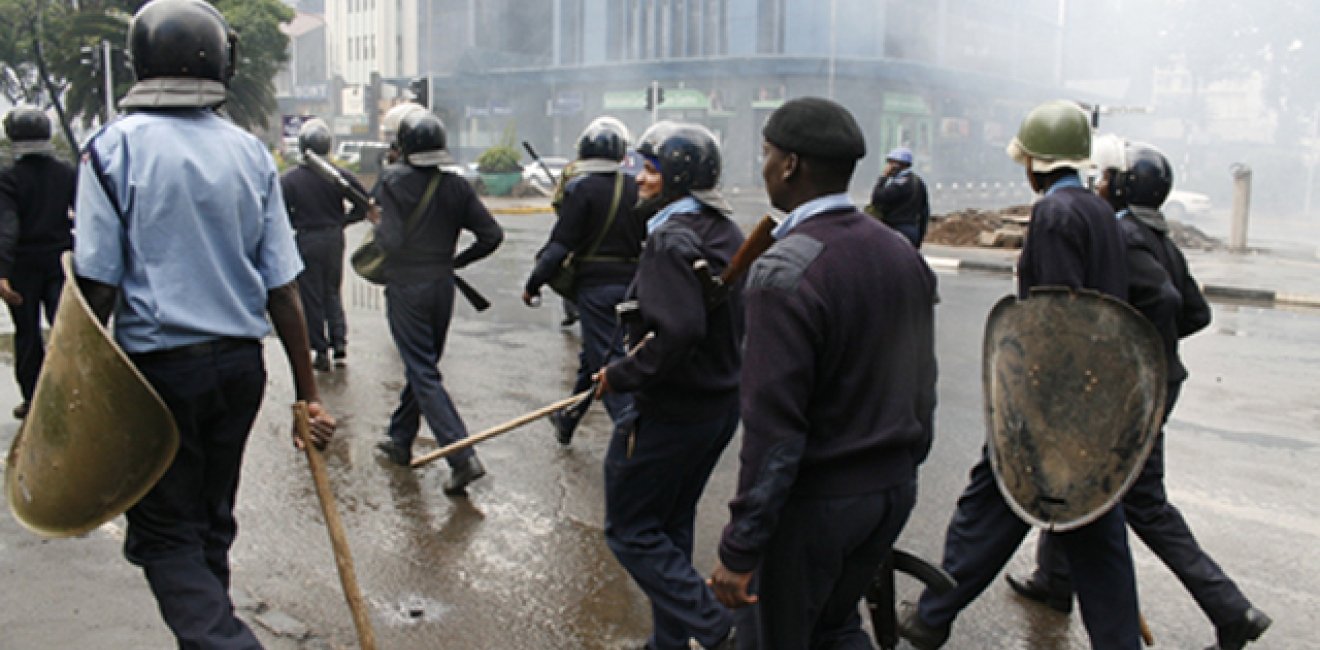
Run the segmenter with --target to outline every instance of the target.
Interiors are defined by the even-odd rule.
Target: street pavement
[[[117,648],[169,648],[171,638],[160,621],[151,596],[139,571],[124,562],[118,550],[122,539],[122,517],[75,540],[42,540],[23,529],[6,509],[0,515],[0,577],[6,587],[0,591],[0,648],[19,650],[74,647]],[[1315,278],[1320,271],[1320,259],[1305,254],[1305,247],[1255,248],[1244,254],[1221,251],[1186,251],[1193,273],[1216,299],[1268,303],[1288,309],[1305,309],[1320,306]],[[241,616],[251,624],[269,649],[352,647],[342,634],[330,638],[314,634],[287,602],[267,603],[240,589],[235,589],[235,601]],[[935,268],[1010,274],[1017,252],[927,245],[923,250]],[[543,201],[489,201],[503,221],[546,212]],[[18,403],[17,390],[11,381],[0,380],[0,407]],[[0,424],[0,444],[7,449],[18,427],[14,420]],[[12,347],[0,343],[0,365],[12,366]],[[282,375],[281,360],[269,352],[279,346],[268,345],[268,363]],[[0,320],[0,337],[12,333],[6,313]],[[1232,372],[1232,367],[1210,368],[1210,374]],[[266,549],[272,552],[299,553],[301,549]],[[934,548],[918,548],[928,558],[936,553]],[[319,552],[325,536],[321,532],[315,547]],[[1313,565],[1303,568],[1303,576],[1315,572]],[[236,574],[248,570],[239,559]],[[1191,625],[1205,627],[1193,614]],[[1283,647],[1264,642],[1260,648]],[[280,397],[267,397],[278,405]]]

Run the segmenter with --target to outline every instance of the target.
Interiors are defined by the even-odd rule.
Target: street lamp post
[[[106,124],[115,118],[113,90],[111,43],[107,40],[103,39],[101,42],[102,50],[102,59],[104,74],[104,95],[106,119]]]

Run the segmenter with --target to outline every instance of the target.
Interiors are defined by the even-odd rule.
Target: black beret
[[[762,131],[763,138],[782,150],[806,157],[841,160],[858,160],[866,155],[865,139],[859,126],[849,110],[834,101],[817,97],[803,97],[789,100],[772,113]]]

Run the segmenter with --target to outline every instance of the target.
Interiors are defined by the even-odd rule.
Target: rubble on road
[[[931,222],[924,241],[933,244],[990,248],[1020,248],[1024,242],[1031,211],[1031,205],[1015,205],[999,210],[964,209],[941,215],[932,215]],[[1224,243],[1220,240],[1209,236],[1194,226],[1174,220],[1169,220],[1169,237],[1182,249],[1211,251],[1224,249]]]

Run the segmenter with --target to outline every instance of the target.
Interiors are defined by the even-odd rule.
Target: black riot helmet
[[[422,110],[409,113],[400,122],[396,136],[396,143],[399,150],[408,163],[417,166],[432,166],[444,163],[444,151],[447,145],[445,128],[440,118],[429,111]]]
[[[695,124],[661,121],[651,126],[641,137],[636,150],[657,168],[663,179],[665,196],[670,196],[688,193],[692,191],[713,189],[718,183],[721,172],[721,149],[716,137],[706,127]]]
[[[221,13],[210,4],[202,0],[152,0],[143,6],[133,18],[128,30],[128,44],[137,81],[159,78],[205,79],[227,84],[235,72],[237,34],[231,30]]]
[[[1158,209],[1164,202],[1171,190],[1173,182],[1173,171],[1166,157],[1155,147],[1142,143],[1128,143],[1125,152],[1125,169],[1114,174],[1114,193],[1125,198],[1129,205],[1146,207]]]
[[[10,140],[15,142],[26,141],[46,142],[51,138],[51,123],[46,114],[37,108],[28,106],[21,106],[13,109],[4,117],[3,124],[5,133]]]
[[[310,150],[319,155],[323,156],[328,155],[332,142],[332,135],[328,126],[322,119],[312,119],[304,123],[299,130],[298,137],[298,148],[299,152]]]
[[[627,128],[620,120],[612,117],[603,116],[597,118],[590,123],[582,133],[578,142],[578,158],[583,159],[599,158],[614,161],[621,161],[627,153],[631,138]]]

